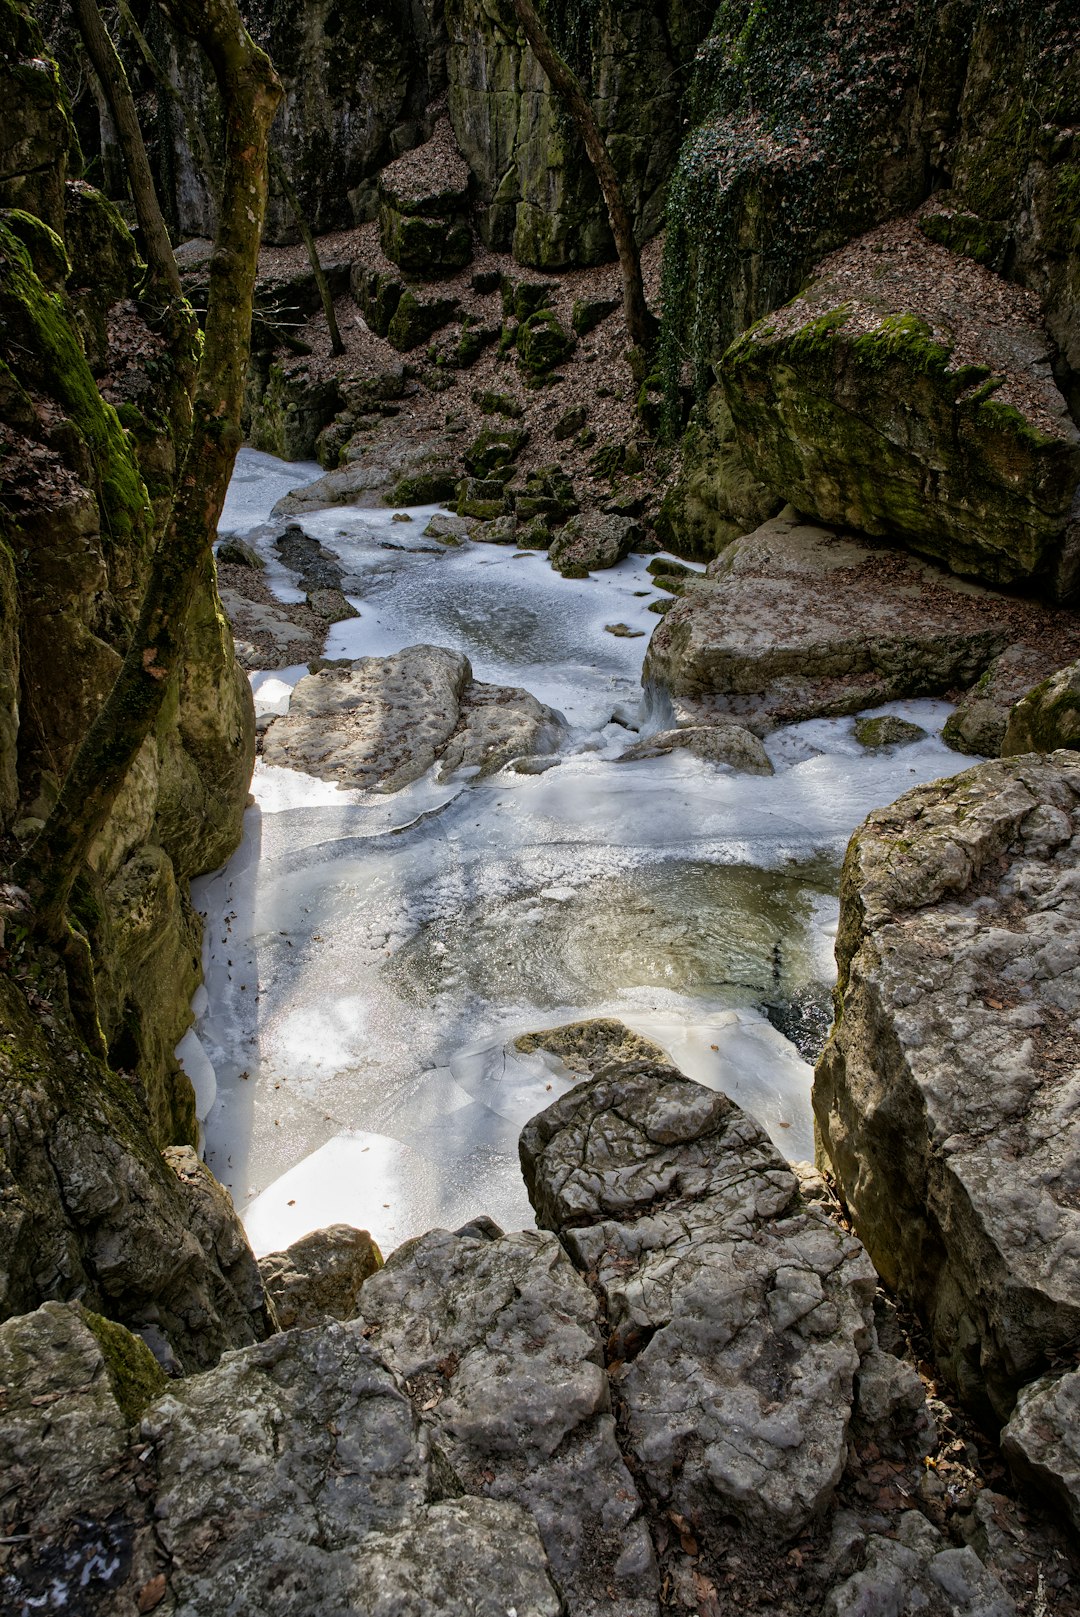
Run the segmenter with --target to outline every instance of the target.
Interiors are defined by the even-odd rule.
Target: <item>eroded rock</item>
[[[982,764],[952,779],[918,788],[869,818],[850,844],[842,882],[837,1003],[843,1013],[816,1068],[814,1106],[823,1144],[860,1234],[886,1282],[918,1307],[929,1325],[941,1366],[971,1405],[1006,1419],[1016,1396],[1080,1332],[1080,1110],[1075,1023],[1080,1006],[1077,933],[1080,916],[1080,759],[1066,752]]]
[[[1001,756],[1011,756],[1030,751],[1050,752],[1060,748],[1077,748],[1080,744],[1080,661],[1054,673],[1021,698],[1011,710],[1001,743]]]
[[[344,1321],[356,1317],[360,1287],[382,1265],[381,1253],[367,1232],[345,1225],[335,1225],[309,1233],[287,1249],[263,1256],[258,1265],[263,1284],[281,1329],[306,1329],[333,1319]]]
[[[629,1450],[652,1497],[703,1531],[718,1529],[730,1516],[784,1539],[796,1533],[826,1507],[844,1467],[855,1374],[872,1338],[873,1272],[859,1244],[801,1202],[795,1177],[763,1133],[733,1102],[656,1063],[632,1063],[609,1067],[568,1093],[525,1127],[520,1141],[523,1169],[540,1225],[558,1230],[576,1265],[593,1279],[605,1301]]]
[[[774,772],[772,763],[760,739],[749,730],[737,724],[716,724],[712,725],[693,725],[659,732],[635,742],[620,755],[619,761],[663,756],[676,751],[688,751],[697,757],[747,773],[769,775]]]
[[[1080,1533],[1080,1370],[1059,1375],[1048,1375],[1021,1391],[1012,1417],[1001,1434],[1002,1448],[1013,1468],[1021,1477],[1032,1481],[1053,1497],[1071,1521],[1075,1529]]]

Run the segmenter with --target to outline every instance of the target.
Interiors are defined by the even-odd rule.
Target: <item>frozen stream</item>
[[[231,1189],[257,1253],[275,1249],[328,1222],[368,1227],[385,1251],[435,1225],[455,1227],[484,1212],[509,1229],[533,1222],[516,1160],[520,1125],[575,1081],[558,1059],[515,1051],[519,1034],[585,1016],[613,1014],[663,1046],[684,1071],[744,1103],[790,1158],[812,1156],[808,1066],[785,1035],[822,1021],[832,978],[838,867],[849,834],[871,808],[962,764],[938,737],[948,706],[926,701],[890,705],[935,733],[927,741],[873,755],[854,742],[851,720],[805,722],[769,738],[775,777],[742,776],[686,755],[619,764],[634,727],[648,728],[639,676],[657,592],[641,557],[582,582],[559,579],[543,556],[470,543],[448,552],[421,537],[430,507],[394,524],[391,512],[334,508],[298,520],[340,556],[360,618],[333,627],[328,656],[382,655],[424,640],[466,651],[479,679],[524,686],[568,718],[568,738],[555,766],[535,775],[505,770],[486,780],[426,778],[394,796],[345,791],[293,771],[257,766],[242,846],[224,870],[195,884],[195,901],[207,918],[198,1022],[179,1050],[196,1085],[210,1166]],[[321,472],[242,451],[221,528],[250,535],[268,559],[268,580],[283,599],[301,597],[260,529],[280,495]],[[258,705],[280,711],[302,669],[252,678]],[[646,634],[618,639],[604,630],[615,622]]]

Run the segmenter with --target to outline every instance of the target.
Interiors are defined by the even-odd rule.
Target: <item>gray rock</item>
[[[643,536],[640,525],[628,516],[593,512],[573,517],[553,538],[548,552],[552,567],[565,577],[581,578],[594,571],[613,567],[626,557]]]
[[[1065,1512],[1076,1530],[1080,1533],[1080,1370],[1059,1375],[1047,1375],[1022,1390],[1011,1418],[1001,1434],[1002,1449],[1014,1470],[1021,1478],[1032,1481],[1053,1498]]]
[[[257,570],[263,570],[266,563],[251,544],[235,536],[229,536],[222,539],[217,546],[215,554],[219,563],[242,566]]]
[[[969,686],[1008,642],[1000,597],[901,553],[874,549],[838,531],[805,523],[790,508],[729,547],[710,565],[704,578],[684,579],[682,593],[653,635],[645,660],[643,681],[664,686],[676,701],[676,713],[687,723],[732,718],[761,736],[779,724],[809,717],[853,713],[904,696],[939,694],[955,685]]]
[[[855,739],[868,750],[908,744],[925,737],[928,733],[921,727],[892,713],[876,717],[864,717],[856,720],[854,728]]]
[[[396,791],[424,773],[439,759],[445,773],[465,765],[486,773],[523,754],[550,752],[557,744],[561,726],[557,716],[525,691],[484,685],[472,680],[470,663],[462,654],[421,644],[384,658],[362,658],[346,667],[327,667],[298,681],[287,715],[275,719],[265,734],[264,753],[267,761],[356,787]]]
[[[731,1101],[654,1062],[611,1066],[567,1094],[527,1125],[520,1138],[523,1169],[540,1225],[557,1229],[575,1264],[591,1277],[604,1298],[628,1449],[653,1499],[708,1532],[733,1515],[756,1529],[783,1539],[798,1533],[825,1508],[843,1471],[855,1373],[872,1342],[873,1272],[859,1244],[800,1201],[796,1179],[762,1131]]]
[[[1002,756],[1012,756],[1028,751],[1051,752],[1058,748],[1076,749],[1080,744],[1080,660],[1056,672],[1025,695],[1011,711],[1001,746]]]
[[[865,1567],[829,1593],[824,1604],[824,1617],[928,1617],[1015,1617],[1016,1606],[972,1548],[953,1549],[919,1512],[909,1511],[902,1518],[896,1539],[873,1535],[867,1542]]]
[[[1039,682],[1055,671],[1045,652],[1037,646],[1019,642],[1009,647],[994,661],[971,689],[963,695],[944,726],[943,738],[951,746],[964,753],[991,757],[1000,755],[1012,708]],[[1019,745],[1014,751],[1032,750]]]
[[[354,619],[362,614],[349,602],[340,588],[317,588],[309,591],[306,598],[308,606],[320,617],[332,623]]]
[[[359,1307],[370,1341],[401,1376],[428,1429],[467,1492],[519,1504],[534,1518],[556,1578],[573,1613],[635,1617],[656,1613],[657,1577],[651,1541],[641,1515],[641,1501],[617,1447],[594,1298],[552,1235],[526,1231],[492,1238],[435,1231],[401,1247],[363,1288]]]
[[[663,756],[678,750],[685,750],[706,761],[721,764],[742,772],[769,776],[774,773],[773,765],[760,739],[750,731],[737,724],[717,724],[713,725],[692,725],[660,732],[635,742],[620,755],[619,761]]]
[[[858,1230],[887,1284],[919,1308],[928,1322],[941,1367],[973,1407],[1007,1420],[1018,1390],[1080,1335],[1080,1115],[1075,1104],[1076,1019],[1080,1009],[1080,758],[1064,752],[985,763],[946,781],[918,788],[869,818],[850,844],[842,882],[837,1001],[842,1013],[816,1069],[813,1100],[822,1143]]]
[[[423,531],[424,537],[434,538],[445,544],[458,544],[469,536],[471,525],[468,520],[451,513],[440,512],[432,516]]]
[[[258,1260],[262,1282],[281,1329],[305,1329],[334,1320],[344,1321],[356,1317],[360,1289],[364,1282],[382,1266],[381,1253],[368,1233],[343,1224],[314,1231],[283,1251],[271,1253]]]

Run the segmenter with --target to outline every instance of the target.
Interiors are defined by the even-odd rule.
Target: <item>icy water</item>
[[[585,581],[562,581],[542,556],[470,543],[450,552],[422,537],[430,507],[394,524],[391,512],[334,508],[298,520],[340,556],[360,618],[333,627],[328,656],[382,655],[424,641],[465,651],[479,679],[524,686],[565,715],[569,731],[556,764],[542,773],[424,779],[394,796],[341,790],[293,771],[257,766],[243,844],[224,870],[195,884],[195,900],[207,918],[198,1021],[179,1051],[196,1085],[209,1165],[231,1189],[257,1253],[284,1246],[310,1229],[338,1220],[369,1228],[385,1250],[435,1225],[455,1227],[484,1212],[508,1229],[533,1223],[516,1158],[520,1126],[576,1080],[557,1058],[515,1050],[520,1034],[585,1016],[614,1015],[661,1045],[684,1071],[740,1101],[793,1160],[811,1156],[810,1069],[792,1038],[809,1050],[827,1019],[839,865],[848,836],[870,809],[962,765],[938,735],[949,708],[933,701],[889,705],[933,732],[920,743],[874,756],[854,742],[852,720],[809,721],[769,738],[774,778],[743,776],[687,756],[617,762],[634,733],[665,722],[643,702],[639,675],[658,593],[641,557]],[[282,599],[300,596],[260,529],[280,495],[320,473],[242,451],[221,528],[254,536]],[[259,708],[282,712],[301,669],[252,677]],[[611,636],[611,622],[644,632],[637,639]]]

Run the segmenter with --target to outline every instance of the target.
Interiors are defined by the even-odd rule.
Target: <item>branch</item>
[[[269,159],[271,171],[289,204],[308,253],[330,335],[333,354],[338,355],[345,353],[345,345],[341,338],[329,286],[322,268],[313,234],[302,211],[298,198],[281,159],[276,152],[271,151]]]

